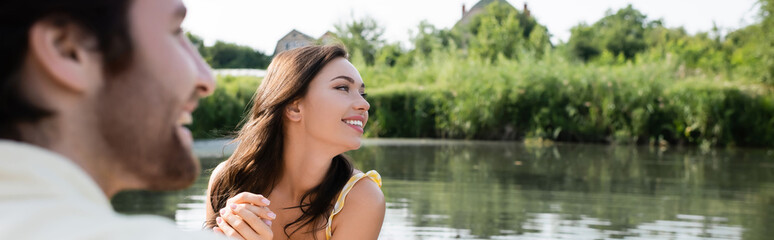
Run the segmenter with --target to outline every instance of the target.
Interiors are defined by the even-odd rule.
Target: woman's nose
[[[363,111],[367,111],[370,109],[370,105],[364,96],[360,95],[360,96],[354,105],[355,110]]]

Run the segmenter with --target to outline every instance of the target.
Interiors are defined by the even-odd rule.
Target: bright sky
[[[390,42],[402,42],[405,47],[410,47],[409,40],[411,30],[415,31],[419,21],[426,20],[438,28],[450,28],[460,19],[462,4],[469,9],[479,0],[323,0],[182,0],[188,8],[188,15],[183,25],[185,29],[204,38],[205,44],[210,45],[219,40],[249,46],[272,55],[277,41],[291,30],[296,29],[313,37],[319,37],[327,31],[334,31],[337,24],[368,15],[375,19],[385,30],[384,37]],[[581,22],[592,23],[602,18],[608,9],[620,9],[630,4],[647,15],[650,20],[662,18],[668,27],[682,26],[691,33],[711,30],[714,21],[721,29],[728,30],[737,29],[755,22],[759,8],[755,0],[527,0],[508,0],[515,8],[522,9],[525,1],[533,16],[542,24],[546,25],[552,36],[552,42],[567,41],[570,35],[570,28]]]

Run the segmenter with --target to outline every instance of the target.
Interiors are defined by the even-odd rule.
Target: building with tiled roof
[[[293,29],[287,34],[277,42],[274,53],[275,57],[280,52],[306,46],[317,44],[330,44],[338,42],[337,37],[335,33],[329,31],[325,33],[319,38],[316,39],[297,30]]]
[[[336,34],[330,31],[328,31],[322,35],[319,39],[319,42],[324,45],[329,44],[331,44],[339,42]]]
[[[316,39],[309,36],[294,29],[287,34],[277,42],[274,53],[275,56],[280,52],[297,48],[314,44]]]
[[[467,10],[465,5],[463,3],[462,10],[462,16],[460,20],[454,26],[465,25],[469,23],[473,17],[486,11],[486,7],[494,2],[498,2],[504,5],[515,9],[508,1],[504,0],[481,0],[468,10]],[[529,14],[526,3],[524,5],[524,13]]]

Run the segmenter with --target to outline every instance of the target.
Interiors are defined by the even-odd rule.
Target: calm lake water
[[[412,140],[365,140],[362,149],[349,153],[360,170],[376,169],[383,177],[383,191],[387,200],[387,211],[380,239],[774,239],[774,150],[746,149],[701,151],[695,148],[669,148],[566,144],[547,146],[532,146],[517,142],[487,142]],[[210,171],[234,149],[224,139],[195,142],[195,152],[201,159],[204,171],[194,186],[188,189],[175,192],[125,192],[118,195],[112,201],[117,211],[129,214],[154,214],[171,218],[183,229],[197,231],[201,229],[204,218],[204,193]]]

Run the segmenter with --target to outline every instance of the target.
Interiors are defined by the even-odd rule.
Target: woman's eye
[[[368,94],[366,93],[361,93],[361,95],[360,93],[361,97],[366,98]]]
[[[181,35],[183,33],[183,29],[180,27],[176,29],[173,32],[174,35]]]
[[[335,88],[338,90],[347,91],[348,93],[349,87],[345,86],[340,86]]]

